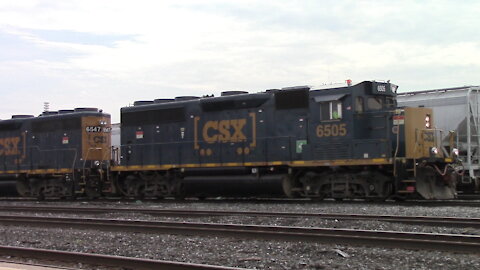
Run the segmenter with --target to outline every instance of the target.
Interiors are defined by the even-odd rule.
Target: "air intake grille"
[[[314,149],[314,153],[315,159],[322,160],[344,159],[352,158],[351,157],[350,152],[348,144],[338,143],[333,143],[331,144],[319,144],[315,145]]]

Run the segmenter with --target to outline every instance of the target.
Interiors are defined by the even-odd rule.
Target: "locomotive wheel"
[[[380,201],[384,202],[388,198],[393,195],[393,188],[394,190],[393,183],[391,182],[386,182],[384,185],[384,190],[383,195],[380,199]]]
[[[44,180],[36,178],[29,178],[27,181],[29,187],[30,193],[30,194],[28,195],[37,197],[38,200],[43,200],[45,199],[44,190],[44,184],[45,186]]]
[[[120,192],[125,196],[129,197],[133,197],[137,196],[138,192],[138,183],[140,180],[137,176],[133,175],[129,175],[125,177],[119,177],[116,182],[117,187]]]
[[[143,190],[144,196],[147,197],[153,197],[162,198],[166,197],[170,195],[171,188],[169,183],[166,177],[156,173],[152,174],[143,174],[140,176],[142,180],[145,184]]]
[[[31,193],[30,184],[29,186],[28,180],[21,178],[23,179],[18,179],[16,182],[16,190],[19,195],[24,197],[30,195]]]
[[[31,179],[31,185],[36,186],[35,191],[32,193],[37,195],[39,199],[52,198],[66,198],[72,194],[72,187],[64,182],[62,179],[54,178],[49,179]]]
[[[176,200],[184,200],[186,196],[186,191],[185,187],[183,183],[180,182],[176,184],[174,196]]]
[[[300,178],[299,181],[301,184],[302,193],[298,195],[313,199],[311,200],[321,201],[330,194],[330,190],[329,185],[324,184],[328,181],[328,174],[317,174],[313,172],[308,172]]]
[[[134,198],[138,200],[144,199],[145,197],[145,186],[142,184],[138,183],[135,187],[135,193]]]
[[[282,186],[284,194],[289,198],[296,198],[300,197],[300,194],[296,191],[294,191],[295,185],[295,181],[291,175],[286,175],[282,177]]]
[[[186,196],[186,188],[183,182],[183,177],[180,173],[176,172],[172,172],[171,174],[167,174],[168,183],[171,188],[172,195],[173,195],[176,200],[184,200]]]
[[[85,187],[85,194],[87,197],[87,198],[92,200],[97,198],[100,197],[100,193],[99,192],[96,188],[92,187],[87,187],[89,186]]]
[[[390,181],[384,176],[380,174],[375,174],[374,176],[378,183],[375,183],[373,187],[374,191],[374,193],[373,194],[369,193],[365,200],[369,202],[383,202],[389,198],[393,195],[393,185],[392,181]],[[372,191],[372,187],[373,183],[369,182],[369,191]]]
[[[45,191],[43,187],[39,189],[37,196],[36,195],[37,200],[41,201],[45,200],[46,196],[45,195]]]

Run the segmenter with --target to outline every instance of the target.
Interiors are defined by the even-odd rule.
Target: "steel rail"
[[[106,266],[136,269],[143,270],[157,269],[174,270],[245,270],[245,268],[240,268],[220,266],[169,261],[145,259],[119,256],[105,255],[88,253],[70,252],[64,251],[43,249],[19,247],[7,246],[0,246],[0,254],[5,255],[32,258],[43,260],[47,260],[80,263],[94,265],[101,265]]]
[[[161,216],[192,217],[229,216],[246,216],[292,218],[312,218],[325,219],[348,220],[370,220],[386,222],[394,222],[434,226],[463,227],[480,228],[480,218],[467,218],[453,217],[431,216],[409,216],[387,215],[355,214],[318,213],[271,212],[251,211],[202,210],[166,209],[125,208],[108,208],[102,207],[98,208],[88,207],[68,207],[46,206],[8,206],[4,207],[0,207],[0,212],[4,211],[15,212],[21,211],[30,212],[82,213],[92,214],[113,213],[137,213]]]
[[[86,228],[90,229],[114,231],[126,231],[152,233],[194,235],[205,235],[210,236],[214,235],[238,238],[246,238],[295,241],[308,241],[328,243],[382,246],[397,248],[438,250],[469,253],[480,253],[480,236],[470,235],[419,233],[386,231],[353,230],[349,229],[314,228],[297,227],[248,225],[177,222],[145,221],[141,220],[129,221],[114,219],[70,218],[48,217],[6,216],[0,216],[0,224],[52,227]]]
[[[446,201],[426,200],[400,201],[390,201],[376,202],[361,200],[345,200],[341,202],[328,199],[321,201],[317,201],[307,198],[289,199],[291,198],[246,198],[242,199],[236,198],[207,199],[203,200],[190,199],[182,200],[180,203],[187,204],[217,203],[221,202],[232,203],[254,203],[277,204],[312,204],[316,205],[321,204],[336,204],[340,205],[345,204],[387,205],[402,206],[444,207],[480,207],[480,197],[472,196],[465,196],[459,196],[459,200],[444,200]],[[66,200],[62,200],[59,198],[54,198],[42,200],[42,201],[53,202],[63,201],[70,202],[135,202],[139,200],[132,198],[110,197],[109,197],[90,200],[85,198],[81,198]],[[15,201],[24,202],[35,202],[40,201],[34,197],[0,197],[0,201],[9,202]],[[141,201],[165,204],[179,203],[179,201],[172,199],[162,199],[146,198]]]

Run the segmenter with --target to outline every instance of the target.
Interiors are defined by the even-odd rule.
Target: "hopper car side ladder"
[[[480,167],[480,123],[480,87],[473,87],[468,90],[467,99],[466,113],[467,119],[467,155],[465,158],[466,162],[464,166],[466,171],[467,169],[471,179],[476,181],[476,185],[479,185],[480,177],[479,173]],[[458,146],[458,140],[457,143]]]

